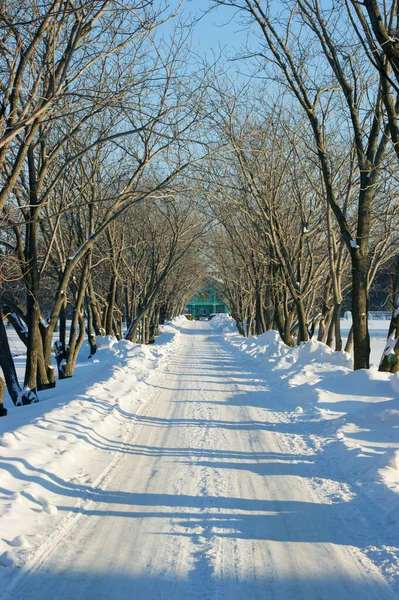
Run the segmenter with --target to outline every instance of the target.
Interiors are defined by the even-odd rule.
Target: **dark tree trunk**
[[[255,305],[255,334],[260,335],[263,333],[264,329],[262,321],[263,303],[262,299],[262,295],[260,285],[257,277],[256,282]]]
[[[317,326],[320,322],[321,318],[321,315],[318,315],[318,316],[312,319],[310,324],[309,331],[309,337],[311,340],[314,336]]]
[[[352,263],[352,314],[353,330],[354,352],[354,369],[369,369],[370,341],[368,326],[368,296],[367,273],[367,266],[365,257],[358,256],[353,258]]]
[[[67,342],[67,320],[66,315],[67,303],[67,299],[65,295],[64,302],[61,307],[59,321],[59,343],[61,348],[65,349]]]
[[[342,347],[343,343],[342,344],[341,327],[340,319],[341,311],[341,305],[337,304],[335,308],[336,313],[335,320],[335,351],[342,351]]]
[[[7,389],[12,401],[16,405],[26,405],[38,401],[37,395],[34,390],[22,389],[18,381],[16,370],[10,349],[2,314],[0,306],[0,366],[2,369],[7,387]]]
[[[149,311],[149,313],[144,317],[143,324],[143,343],[147,345],[149,343],[150,333],[150,319],[151,311]]]
[[[267,331],[271,330],[273,326],[274,307],[272,303],[271,285],[267,282],[265,285],[265,299],[263,312],[263,316],[264,330]]]
[[[16,332],[19,338],[27,347],[28,333],[26,321],[26,316],[20,308],[12,301],[8,299],[3,299],[2,304],[2,309],[8,320],[11,324]]]
[[[88,341],[90,348],[90,353],[88,359],[94,356],[97,350],[96,339],[95,332],[94,334],[93,328],[92,309],[88,298],[87,298],[86,302],[87,318],[87,331]]]
[[[25,388],[36,392],[37,384],[37,375],[39,355],[39,346],[41,339],[39,327],[40,311],[38,303],[39,275],[37,260],[37,224],[35,216],[37,209],[31,208],[31,219],[27,226],[25,253],[28,259],[27,272],[25,279],[27,286],[27,326],[28,330],[27,343],[27,352],[25,378],[24,384]]]

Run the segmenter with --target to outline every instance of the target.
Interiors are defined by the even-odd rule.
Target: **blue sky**
[[[234,10],[227,7],[219,7],[208,14],[204,14],[209,7],[210,3],[206,0],[184,0],[181,10],[181,14],[185,20],[198,19],[193,32],[193,41],[192,50],[200,54],[212,54],[213,50],[217,55],[220,48],[224,49],[226,53],[230,56],[236,53],[245,42],[247,33],[239,23],[235,17]],[[179,5],[179,0],[169,0],[170,7]]]

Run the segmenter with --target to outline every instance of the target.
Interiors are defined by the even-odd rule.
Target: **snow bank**
[[[271,330],[261,335],[245,338],[238,334],[234,321],[231,317],[224,315],[219,315],[210,321],[214,329],[223,334],[226,341],[240,351],[251,356],[254,360],[268,361],[268,367],[273,371],[282,371],[290,369],[293,365],[305,367],[312,364],[312,371],[316,371],[314,365],[319,364],[324,372],[324,364],[340,368],[346,372],[352,369],[352,360],[349,354],[342,352],[335,352],[326,345],[316,340],[312,340],[302,344],[298,347],[291,348],[283,343],[278,332]]]
[[[35,405],[17,408],[8,403],[9,415],[0,420],[0,520],[1,526],[0,549],[0,576],[7,578],[8,571],[29,564],[30,557],[39,552],[45,552],[47,537],[62,534],[63,529],[76,514],[80,504],[92,494],[95,488],[107,479],[123,455],[125,439],[129,438],[129,431],[136,426],[141,404],[149,398],[152,389],[149,385],[153,369],[163,364],[177,345],[184,323],[180,320],[164,325],[155,345],[141,346],[109,336],[97,339],[97,352],[92,359],[88,359],[89,349],[87,345],[82,346],[74,377],[57,383],[57,388],[40,393],[40,402]]]
[[[355,484],[359,493],[364,496],[366,505],[379,512],[383,521],[398,530],[399,512],[399,374],[380,373],[375,366],[367,370],[353,371],[351,356],[344,352],[335,352],[320,342],[312,340],[292,349],[284,345],[277,332],[273,331],[249,338],[244,338],[237,333],[232,318],[220,316],[212,321],[214,331],[220,333],[228,344],[248,359],[257,361],[265,372],[271,389],[278,393],[281,409],[291,414],[292,432],[306,432],[309,443],[313,445],[316,452],[323,453],[329,460],[331,470],[337,469],[337,477]]]

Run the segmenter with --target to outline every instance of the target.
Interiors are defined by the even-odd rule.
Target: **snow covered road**
[[[103,600],[170,600],[307,599],[392,599],[396,597],[389,585],[361,550],[363,530],[368,523],[351,509],[352,492],[346,483],[332,480],[320,467],[314,450],[307,445],[306,438],[293,431],[279,403],[278,390],[269,389],[268,376],[246,362],[216,334],[209,323],[193,322],[185,329],[177,352],[150,377],[156,392],[132,412],[128,395],[119,402],[126,429],[123,449],[113,467],[77,508],[69,507],[76,514],[62,534],[49,541],[36,565],[16,579],[9,598],[67,600],[71,598]]]

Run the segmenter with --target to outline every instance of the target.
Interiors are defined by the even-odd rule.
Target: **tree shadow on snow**
[[[226,565],[222,579],[215,571],[211,558],[200,544],[193,556],[192,568],[186,573],[171,573],[137,574],[126,571],[121,572],[115,571],[115,567],[101,571],[94,566],[89,570],[73,568],[59,572],[39,570],[31,573],[19,582],[9,597],[36,600],[40,598],[50,598],[54,600],[68,600],[72,598],[83,600],[90,598],[98,600],[162,600],[199,600],[222,597],[231,600],[264,600],[269,597],[275,600],[309,600],[319,598],[326,600],[352,600],[356,598],[390,600],[393,596],[386,583],[370,574],[367,578],[359,579],[348,571],[340,575],[332,572],[322,573],[316,571],[311,575],[298,572],[294,575],[290,575],[283,569],[273,572],[264,572],[262,576],[252,577],[240,573],[240,566],[234,573],[234,565]]]

